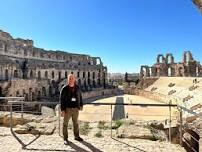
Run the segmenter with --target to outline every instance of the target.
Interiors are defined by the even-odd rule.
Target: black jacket
[[[61,111],[66,111],[66,108],[78,108],[83,107],[83,104],[81,91],[78,85],[75,85],[74,90],[73,92],[72,92],[70,87],[68,85],[64,86],[61,90],[60,95]],[[72,98],[75,98],[76,100],[77,101],[72,101]]]

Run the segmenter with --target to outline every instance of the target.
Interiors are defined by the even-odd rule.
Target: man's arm
[[[65,93],[64,89],[65,91],[64,87],[65,88],[64,86],[61,90],[60,95],[60,99],[61,109],[62,113],[64,111],[65,112],[66,111],[65,100]]]
[[[79,109],[82,110],[83,110],[83,106],[82,93],[79,87],[79,107],[80,105]]]

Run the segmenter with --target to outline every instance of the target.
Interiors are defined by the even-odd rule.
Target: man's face
[[[75,79],[74,75],[70,75],[69,78],[68,83],[69,81],[69,85],[74,85],[75,83]]]

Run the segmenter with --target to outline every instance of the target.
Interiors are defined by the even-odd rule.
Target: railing
[[[199,119],[199,120],[196,121],[201,122],[202,120],[202,116],[199,114],[182,106],[177,105],[179,106],[178,107],[180,111],[180,115],[184,114],[186,117],[183,118],[181,124],[182,122],[181,128],[182,129],[180,129],[183,134],[185,133],[189,134],[189,135],[194,142],[198,144],[194,145],[193,144],[188,142],[183,136],[182,136],[181,140],[182,138],[183,143],[185,143],[186,147],[187,145],[189,149],[188,151],[198,152],[199,151],[199,147],[200,141],[199,143],[200,137],[200,130],[196,125],[188,123],[187,123],[186,119],[187,115],[188,114],[190,118],[190,114],[191,115]],[[198,139],[191,134],[191,133],[187,131],[190,130],[191,130],[195,132],[199,137],[199,139]],[[199,146],[196,146],[197,145]]]
[[[168,115],[165,116],[168,117],[168,131],[169,129],[168,135],[169,133],[168,138],[171,143],[172,136],[171,133],[172,125],[171,127],[172,115],[172,108],[178,108],[180,115],[179,119],[180,131],[180,143],[182,146],[182,142],[183,138],[182,135],[184,130],[183,129],[183,120],[182,118],[184,107],[179,106],[175,104],[160,104],[162,103],[156,104],[136,103],[118,103],[120,102],[114,103],[110,103],[90,102],[85,102],[84,105],[104,106],[109,106],[110,112],[106,114],[110,115],[110,134],[111,138],[113,137],[112,133],[113,113],[114,107],[117,106],[139,107],[143,108],[152,107],[161,107],[168,108]],[[13,130],[13,112],[16,112],[21,113],[21,117],[23,118],[23,113],[25,113],[40,114],[40,112],[26,111],[25,107],[26,105],[30,106],[35,105],[47,105],[51,106],[60,104],[57,102],[28,102],[20,101],[18,100],[23,100],[23,98],[14,97],[10,98],[4,97],[6,98],[0,98],[0,99],[4,99],[9,100],[7,105],[5,105],[10,107],[10,129],[12,134],[15,138],[22,146],[22,148],[26,148],[27,146],[31,144],[35,141],[40,137],[40,133],[34,140],[27,144],[26,144],[21,141]],[[61,126],[60,109],[58,111],[58,126],[59,134],[61,137],[61,132],[60,130]],[[128,113],[129,117],[133,115],[136,116],[138,116],[137,115],[133,113]],[[94,113],[89,113],[81,112],[81,114],[88,114],[92,115]],[[20,107],[19,110],[14,110],[13,107]],[[158,116],[162,116],[164,115],[160,115]],[[142,115],[141,115],[141,116],[145,117]],[[159,115],[154,115],[157,116]],[[11,100],[12,98],[12,102]]]

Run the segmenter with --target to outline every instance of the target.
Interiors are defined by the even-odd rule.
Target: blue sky
[[[202,16],[191,0],[1,0],[0,19],[0,29],[9,32],[14,38],[19,37],[27,39],[33,39],[35,46],[42,48],[56,50],[61,50],[76,53],[88,54],[92,56],[100,56],[107,67],[109,72],[139,72],[140,66],[145,64],[152,65],[155,61],[158,53],[164,54],[168,52],[174,54],[176,61],[181,61],[182,57],[183,51],[187,50],[191,50],[195,58],[202,62],[202,57],[201,53],[202,49]]]

